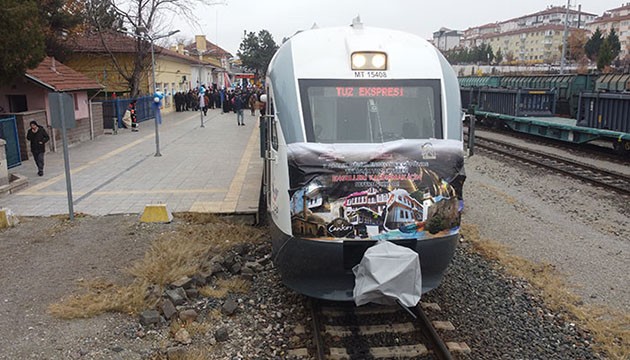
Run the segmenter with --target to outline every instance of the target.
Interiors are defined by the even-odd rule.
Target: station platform
[[[70,147],[69,154],[74,212],[92,215],[123,214],[141,214],[147,204],[166,204],[170,212],[196,212],[255,216],[257,212],[263,164],[260,154],[258,118],[245,111],[245,126],[238,126],[235,113],[222,114],[220,110],[209,109],[202,127],[200,112],[177,112],[163,115],[163,120],[159,128],[160,156],[156,158],[155,126],[153,120],[140,123],[138,133],[122,128],[115,134],[104,134],[91,141],[87,141]],[[38,177],[35,162],[31,159],[8,171],[28,178],[28,187],[13,194],[0,196],[0,207],[8,208],[19,216],[49,216],[68,213],[68,201],[62,148],[60,144],[58,152],[46,152],[44,176]]]

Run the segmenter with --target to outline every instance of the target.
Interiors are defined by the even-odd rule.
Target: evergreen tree
[[[614,29],[611,29],[606,39],[610,48],[612,59],[613,60],[617,58],[621,50],[621,46],[619,38]]]
[[[78,26],[84,23],[84,8],[82,2],[74,0],[38,0],[39,17],[40,17],[45,39],[46,55],[53,56],[63,62],[66,56],[71,50],[66,44],[67,38],[76,31]]]
[[[254,71],[256,79],[258,79],[266,74],[267,68],[273,56],[279,47],[278,46],[273,39],[272,35],[266,30],[261,30],[257,35],[253,32],[249,32],[241,43],[237,55],[240,59],[244,67]]]
[[[503,60],[503,55],[501,49],[499,48],[496,53],[495,58],[497,64],[501,64]]]
[[[611,64],[612,60],[614,60],[613,53],[611,46],[609,43],[608,39],[605,39],[599,50],[599,53],[597,57],[597,69],[601,71],[607,66]]]
[[[495,57],[495,55],[494,53],[491,45],[487,45],[485,55],[486,59],[485,60],[490,64],[494,61]]]
[[[27,69],[36,67],[43,59],[45,55],[44,38],[37,14],[38,12],[36,0],[0,0],[0,31],[3,34],[0,38],[0,84],[8,84],[16,78],[24,74]]]
[[[601,45],[602,47],[603,39],[601,32],[598,27],[589,40],[585,43],[585,51],[588,58],[594,61],[597,58]]]
[[[86,15],[84,19],[86,30],[95,32],[104,31],[108,29],[112,29],[117,30],[123,26],[123,20],[121,15],[117,13],[109,0],[88,0],[86,3],[86,7],[85,11]]]

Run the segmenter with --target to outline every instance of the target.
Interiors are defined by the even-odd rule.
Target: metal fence
[[[102,102],[104,129],[114,129],[114,122],[118,128],[122,127],[122,118],[130,103],[133,99],[114,99],[112,100],[103,100],[98,102]],[[153,97],[149,96],[135,98],[136,102],[136,117],[138,123],[154,118]]]
[[[6,141],[6,149],[7,167],[12,168],[21,165],[20,147],[19,142],[16,120],[16,116],[5,116],[0,118],[0,137]]]

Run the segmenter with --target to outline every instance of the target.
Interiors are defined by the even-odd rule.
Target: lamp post
[[[561,57],[560,74],[564,74],[566,61],[565,59],[566,55],[567,42],[568,30],[569,16],[570,4],[570,0],[567,0],[567,3],[565,19],[563,36],[562,43]]]
[[[204,93],[202,93],[202,86],[203,82],[202,80],[202,76],[204,65],[204,55],[212,53],[216,51],[216,49],[210,49],[208,50],[199,51],[199,68],[198,91],[199,89],[198,96],[200,97],[199,102],[201,105],[201,101],[204,101],[205,106],[208,106],[203,99]],[[205,128],[203,117],[203,108],[200,106],[200,127]]]
[[[157,91],[155,71],[154,41],[160,39],[168,37],[173,35],[179,32],[179,30],[172,31],[167,34],[150,36],[146,28],[144,27],[138,27],[137,30],[138,33],[144,34],[144,38],[148,39],[150,41],[151,49],[152,80],[154,93]],[[157,117],[154,117],[155,131],[156,152],[154,156],[158,157],[162,156],[160,152],[159,137],[159,126]]]

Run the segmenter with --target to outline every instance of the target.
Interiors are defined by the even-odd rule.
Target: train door
[[[273,100],[271,96],[271,89],[267,88],[266,110],[267,108],[266,114],[263,118],[265,125],[266,144],[264,164],[264,177],[266,202],[269,212],[274,213],[274,206],[277,206],[273,193],[273,181],[274,175],[277,171],[278,145],[277,126],[273,108]]]

